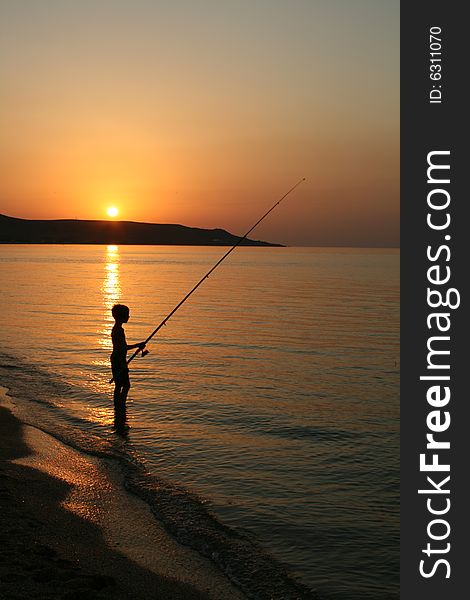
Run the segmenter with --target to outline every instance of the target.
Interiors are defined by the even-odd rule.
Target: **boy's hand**
[[[139,342],[141,343],[137,343],[139,344],[137,345],[140,350],[142,350],[146,347],[146,343],[144,342]]]

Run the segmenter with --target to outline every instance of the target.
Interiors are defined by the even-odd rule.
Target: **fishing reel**
[[[142,358],[146,356],[148,353],[149,355],[149,350],[145,349],[144,348],[141,352],[141,356]]]

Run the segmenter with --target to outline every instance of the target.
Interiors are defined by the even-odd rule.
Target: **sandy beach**
[[[13,415],[9,398],[2,389],[0,403],[0,493],[2,510],[0,514],[0,595],[2,599],[34,598],[71,600],[102,599],[212,599],[240,600],[244,597],[211,562],[176,542],[158,523],[145,503],[125,490],[120,484],[120,473],[112,465],[73,450],[38,429],[24,424]]]

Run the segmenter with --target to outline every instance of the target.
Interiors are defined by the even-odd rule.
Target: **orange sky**
[[[292,0],[213,1],[85,0],[75,3],[52,0],[1,3],[0,26],[0,71],[4,92],[0,145],[0,213],[26,218],[107,218],[106,209],[114,204],[124,220],[179,223],[203,227],[222,227],[240,235],[278,198],[302,176],[308,180],[263,224],[253,237],[299,245],[398,245],[399,212],[399,0]]]

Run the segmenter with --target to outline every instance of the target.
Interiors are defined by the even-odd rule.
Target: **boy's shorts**
[[[129,370],[127,366],[123,367],[121,366],[117,366],[112,364],[112,371],[113,377],[115,384],[122,386],[126,386],[126,385],[130,387]]]

